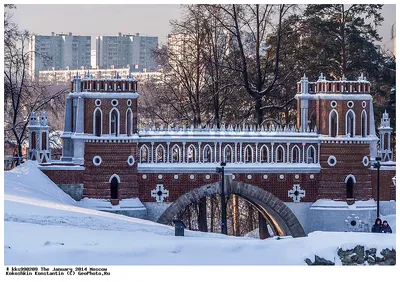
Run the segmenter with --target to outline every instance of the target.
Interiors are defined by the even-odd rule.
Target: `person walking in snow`
[[[380,218],[377,218],[374,225],[373,224],[371,232],[374,233],[382,233],[382,222]]]
[[[392,229],[391,228],[386,220],[384,220],[383,223],[382,228],[382,232],[385,233],[392,233]]]

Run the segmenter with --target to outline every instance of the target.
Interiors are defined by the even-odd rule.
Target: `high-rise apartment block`
[[[91,36],[82,36],[72,35],[72,33],[66,34],[54,34],[54,31],[50,36],[38,35],[33,35],[30,40],[29,49],[32,52],[30,58],[30,72],[32,76],[36,74],[41,70],[75,69],[83,67],[86,68],[91,66]]]
[[[118,36],[100,36],[96,38],[96,66],[99,68],[123,68],[129,66],[135,71],[151,71],[155,70],[157,66],[152,53],[153,49],[158,48],[158,37],[140,36],[138,33],[134,35],[122,35],[120,32]]]

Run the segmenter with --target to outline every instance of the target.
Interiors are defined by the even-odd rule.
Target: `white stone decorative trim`
[[[236,178],[234,174],[232,174],[232,180],[234,180]]]
[[[210,179],[210,175],[208,173],[206,176],[205,174],[205,179],[209,180]]]
[[[332,108],[336,108],[337,104],[337,102],[333,100],[333,102],[332,100],[330,104]]]
[[[131,155],[130,155],[127,160],[127,162],[129,166],[133,166],[135,162],[134,157]]]
[[[362,107],[365,108],[366,108],[366,104],[367,106],[366,101],[362,101]]]
[[[367,167],[369,164],[369,160],[368,156],[364,156],[362,161],[363,165]]]
[[[337,161],[335,156],[330,156],[327,161],[328,165],[332,167],[336,165]]]
[[[284,175],[282,174],[280,174],[279,177],[282,181],[284,179]]]
[[[151,197],[155,198],[156,200],[156,202],[164,202],[164,199],[168,197],[169,197],[169,190],[165,189],[164,185],[162,184],[157,184],[156,188],[152,190],[151,191]]]
[[[102,105],[101,104],[101,99],[96,99],[95,101],[95,105],[98,106]]]
[[[97,166],[99,166],[102,162],[102,160],[100,156],[96,156],[92,158],[94,159],[92,160],[94,165]]]
[[[263,177],[264,180],[267,180],[268,179],[268,175],[264,174]]]
[[[305,190],[303,190],[300,186],[300,184],[294,184],[292,189],[288,191],[288,197],[293,199],[293,202],[295,202],[299,203],[301,200],[301,198],[305,197]]]
[[[145,174],[143,174],[142,177],[142,179],[145,179],[143,180],[147,179],[147,175]]]
[[[353,101],[349,101],[348,100],[347,105],[349,108],[353,108],[354,106],[354,102]]]
[[[315,178],[314,174],[310,174],[309,178],[310,176],[310,179],[314,179]]]
[[[247,177],[247,179],[250,179],[248,180],[252,179],[252,175],[248,174]]]
[[[160,174],[156,177],[159,179],[162,179],[163,178],[162,174]]]
[[[351,174],[347,175],[347,177],[345,179],[344,183],[347,183],[348,179],[351,178],[352,178],[354,183],[357,183],[356,180],[355,176]]]
[[[111,105],[114,107],[118,106],[118,100],[116,99],[114,99],[111,101]]]
[[[192,181],[195,177],[192,173],[189,177]]]
[[[299,174],[296,174],[295,177],[295,179],[299,179],[300,178]]]
[[[40,165],[38,167],[41,171],[58,170],[77,170],[81,171],[85,170],[85,168],[84,166],[74,165],[53,165],[53,163],[50,164],[52,165],[48,165],[44,166]]]
[[[176,173],[174,176],[175,181],[176,180],[180,178],[179,177]]]
[[[132,101],[133,100],[129,99],[127,101],[127,106],[131,106],[132,105]]]
[[[117,180],[119,184],[121,182],[120,178],[117,174],[113,174],[109,179],[109,183],[111,183],[112,179],[115,177]]]

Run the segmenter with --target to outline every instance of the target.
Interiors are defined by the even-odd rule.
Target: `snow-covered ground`
[[[28,162],[4,174],[4,206],[4,265],[305,265],[305,258],[313,259],[315,254],[340,264],[340,261],[336,254],[338,247],[350,248],[360,244],[370,248],[374,247],[379,249],[395,247],[395,234],[350,233],[328,232],[314,232],[303,238],[294,238],[260,240],[248,237],[234,237],[208,233],[185,231],[185,237],[175,237],[173,227],[158,224],[153,222],[85,208],[64,193],[39,170],[35,162]],[[385,217],[391,224],[395,231],[395,215]]]

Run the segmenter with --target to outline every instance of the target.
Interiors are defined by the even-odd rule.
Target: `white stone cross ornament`
[[[292,189],[288,191],[288,197],[293,199],[293,202],[300,202],[301,198],[305,197],[305,190],[302,190],[300,186],[300,184],[294,184]]]
[[[152,190],[151,191],[151,196],[156,199],[157,202],[163,202],[165,198],[169,196],[169,191],[163,187],[165,186],[161,184],[157,184],[156,188]]]

